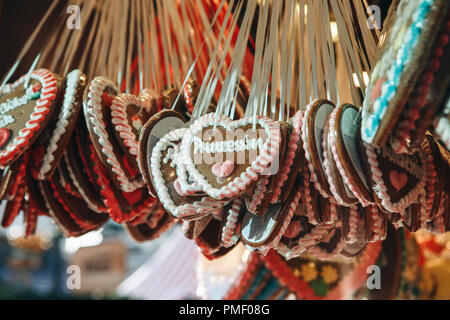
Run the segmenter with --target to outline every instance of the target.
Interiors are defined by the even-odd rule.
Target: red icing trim
[[[17,216],[19,215],[22,205],[25,194],[25,185],[23,182],[19,187],[17,191],[13,200],[8,202],[7,206],[4,212],[4,215],[2,221],[2,227],[6,228],[10,226]],[[7,210],[9,206],[10,210]]]
[[[46,69],[41,69],[33,71],[32,75],[38,78],[38,79],[42,84],[42,89],[40,97],[36,102],[33,113],[30,114],[30,118],[19,132],[17,137],[8,145],[7,149],[0,152],[0,166],[5,166],[17,156],[27,146],[34,135],[41,127],[41,123],[45,120],[47,115],[50,111],[50,107],[56,98],[57,86],[57,81],[55,75]],[[23,76],[11,86],[17,86],[25,80],[25,76]]]

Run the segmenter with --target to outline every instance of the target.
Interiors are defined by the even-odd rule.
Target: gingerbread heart
[[[111,123],[113,123],[115,136],[120,146],[122,151],[131,161],[137,168],[138,144],[138,138],[140,131],[147,120],[157,111],[156,104],[156,98],[150,90],[145,90],[138,96],[131,94],[120,94],[114,97],[111,106]]]
[[[176,183],[178,180],[176,164],[176,160],[179,153],[179,146],[183,137],[188,133],[188,128],[181,128],[172,131],[163,136],[156,144],[151,151],[150,161],[150,174],[151,182],[157,194],[159,200],[170,214],[177,218],[185,218],[183,219],[197,218],[216,211],[221,208],[226,202],[213,199],[208,196],[200,195],[187,196],[180,194],[176,187]]]
[[[423,191],[426,179],[425,170],[425,158],[423,152],[419,151],[411,155],[407,154],[396,154],[390,146],[386,144],[382,149],[375,148],[364,142],[366,158],[364,162],[366,166],[371,178],[373,194],[384,209],[388,211],[401,212],[413,203],[417,201],[419,193]]]
[[[47,139],[38,140],[38,143],[46,146],[44,154],[40,161],[38,161],[38,167],[36,177],[40,180],[46,180],[51,176],[61,159],[77,122],[79,114],[82,108],[82,98],[86,84],[86,75],[79,70],[72,70],[67,76],[65,80],[65,86],[64,95],[61,107],[59,111],[58,118],[54,126],[50,128],[53,130]]]
[[[112,183],[125,192],[132,192],[142,187],[144,184],[137,169],[137,165],[133,168],[122,153],[109,124],[108,116],[113,101],[117,92],[116,86],[108,79],[101,77],[96,77],[91,82],[85,93],[86,97],[84,105],[84,111],[86,122],[92,142],[99,158],[103,164],[110,178]]]
[[[4,167],[16,160],[27,148],[29,148],[46,126],[53,113],[58,94],[58,81],[55,75],[51,72],[45,69],[38,69],[31,73],[30,80],[27,87],[25,87],[25,75],[15,82],[4,86],[0,92],[0,127],[1,133],[0,140],[0,166]]]
[[[245,192],[261,174],[272,174],[278,172],[278,165],[279,151],[281,139],[279,124],[262,116],[246,118],[234,121],[224,116],[220,116],[210,113],[196,120],[190,127],[189,133],[184,137],[181,146],[181,154],[187,170],[192,179],[211,197],[215,199],[231,199]],[[222,164],[219,168],[224,168],[224,163],[227,170],[218,170],[217,164]]]

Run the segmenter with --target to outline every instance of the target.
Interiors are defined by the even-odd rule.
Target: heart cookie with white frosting
[[[207,195],[215,199],[231,199],[242,194],[263,174],[275,174],[278,170],[278,163],[281,138],[280,128],[278,123],[262,116],[245,118],[235,121],[223,116],[217,117],[213,112],[198,119],[190,126],[188,134],[184,137],[181,146],[181,155],[187,170],[193,181],[199,185]]]

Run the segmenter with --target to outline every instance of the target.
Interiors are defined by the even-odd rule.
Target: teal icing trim
[[[401,46],[397,53],[395,61],[388,72],[389,80],[384,83],[382,87],[382,95],[375,100],[373,104],[374,108],[374,113],[370,115],[364,129],[362,130],[363,138],[371,140],[375,135],[378,129],[380,122],[386,111],[390,100],[394,97],[400,82],[402,72],[403,72],[406,62],[410,60],[414,47],[416,46],[424,26],[424,21],[430,10],[434,0],[424,0],[416,10],[413,15],[413,19],[414,21],[405,34],[406,41]]]

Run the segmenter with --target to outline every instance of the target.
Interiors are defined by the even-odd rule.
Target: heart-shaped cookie
[[[261,116],[245,118],[233,121],[226,117],[210,113],[196,120],[190,127],[189,133],[183,139],[181,147],[181,154],[187,170],[194,181],[211,197],[215,199],[231,199],[245,192],[261,174],[273,174],[277,172],[281,138],[279,124],[267,118]],[[216,176],[212,170],[215,164],[224,162],[228,160],[234,163],[234,170],[226,177]]]
[[[45,146],[46,146],[44,155],[38,165],[36,177],[40,180],[44,180],[50,178],[61,159],[74,129],[78,119],[79,114],[82,108],[82,98],[86,84],[86,75],[78,70],[72,70],[67,76],[65,80],[64,94],[61,106],[58,112],[58,118],[47,139],[38,142]]]
[[[363,162],[370,177],[372,185],[373,194],[377,201],[386,211],[401,212],[418,199],[419,193],[423,191],[426,179],[425,171],[426,163],[424,155],[422,151],[415,152],[414,154],[396,154],[390,146],[386,144],[382,149],[375,148],[364,142],[364,152],[365,158]]]
[[[157,113],[156,100],[156,96],[149,90],[145,90],[138,96],[131,94],[120,94],[114,97],[111,106],[111,122],[113,125],[115,136],[120,146],[122,151],[137,169],[138,141],[139,133],[143,126],[153,114]]]
[[[59,83],[56,76],[51,72],[45,69],[39,69],[31,72],[30,81],[25,89],[25,75],[20,78],[14,83],[5,85],[0,92],[0,129],[2,130],[0,150],[0,166],[4,167],[16,160],[27,148],[29,148],[46,126],[52,115],[57,99],[59,92]]]
[[[325,198],[331,195],[330,188],[325,174],[324,165],[324,160],[323,145],[322,141],[324,128],[329,116],[332,112],[335,106],[331,101],[321,99],[317,99],[308,105],[305,112],[301,130],[303,146],[306,160],[310,174],[310,178],[318,192]]]
[[[85,92],[84,114],[91,139],[98,156],[105,168],[112,183],[125,192],[132,192],[142,187],[144,183],[141,178],[140,174],[137,174],[137,170],[133,170],[128,163],[127,159],[121,151],[115,140],[115,136],[112,130],[109,116],[112,103],[117,93],[116,85],[108,79],[101,77],[96,77],[91,82]]]
[[[162,110],[150,118],[145,124],[140,132],[138,144],[138,157],[139,167],[150,194],[154,197],[156,197],[156,191],[153,186],[150,171],[150,166],[151,152],[156,144],[164,135],[173,130],[184,127],[186,120],[181,113],[170,110]]]
[[[163,204],[167,211],[176,218],[182,218],[187,219],[198,218],[202,216],[216,211],[221,208],[227,201],[219,201],[204,195],[185,196],[179,194],[180,190],[177,190],[176,183],[178,180],[176,164],[179,153],[181,140],[188,134],[188,128],[181,128],[172,131],[164,135],[151,150],[150,159],[150,174],[151,182],[157,194],[159,201]]]
[[[332,178],[328,177],[334,188],[332,191],[339,203],[349,206],[355,205],[357,199],[364,207],[374,202],[370,190],[368,178],[363,170],[361,157],[357,142],[359,136],[361,119],[360,114],[358,109],[352,105],[348,104],[344,104],[336,108],[330,115],[328,132],[327,159],[331,169],[329,173],[333,173],[333,168],[337,169],[339,177]]]

